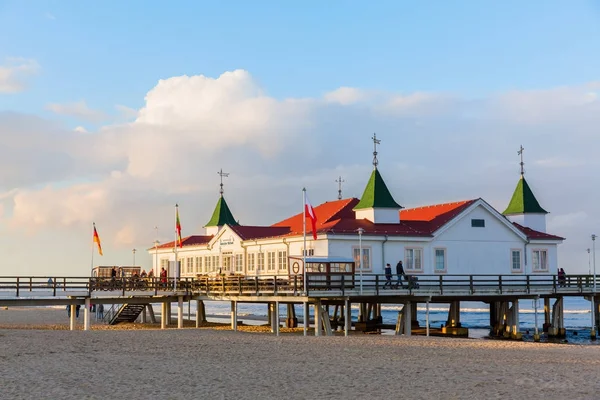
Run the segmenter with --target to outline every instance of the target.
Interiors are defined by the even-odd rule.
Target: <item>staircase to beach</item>
[[[123,304],[115,313],[109,321],[109,325],[115,325],[124,322],[134,322],[143,311],[146,306],[145,304],[131,304]]]

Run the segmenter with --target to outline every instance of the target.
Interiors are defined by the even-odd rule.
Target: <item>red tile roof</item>
[[[537,231],[527,227],[525,227],[517,223],[513,222],[513,225],[523,232],[529,239],[550,240],[565,240],[565,238]]]
[[[239,226],[229,226],[242,240],[257,239],[282,236],[286,234],[290,231],[289,227],[259,226],[243,226],[237,225]]]
[[[182,238],[182,247],[189,246],[193,246],[205,244],[208,244],[213,237],[214,236],[196,235],[192,235],[187,237]],[[170,242],[161,244],[156,248],[160,249],[164,249],[173,248],[175,244],[175,240]],[[152,246],[149,250],[155,249]]]
[[[358,228],[364,228],[364,235],[387,235],[417,237],[431,237],[439,229],[448,223],[477,201],[477,199],[400,210],[400,224],[375,224],[365,219],[357,220],[353,209],[360,200],[355,198],[348,198],[324,203],[314,208],[317,219],[316,229],[318,233],[345,234],[351,234],[356,235]],[[262,239],[289,236],[303,235],[303,213],[298,214],[269,226],[229,226],[242,240]],[[514,223],[514,226],[520,230],[531,239],[564,240],[560,237],[533,230]],[[213,237],[196,235],[183,238],[183,246],[208,244]],[[159,245],[158,249],[172,248],[175,242],[171,242]],[[307,221],[307,236],[312,233],[309,221]]]
[[[356,234],[357,229],[361,226],[364,230],[364,234],[383,234],[403,236],[432,236],[434,232],[476,201],[470,200],[458,202],[404,210],[400,212],[401,223],[397,224],[375,224],[365,219],[359,220],[355,219],[355,213],[353,209],[360,200],[355,198],[346,199],[324,203],[314,208],[317,219],[316,229],[318,233]],[[300,213],[273,225],[279,227],[289,226],[290,230],[287,236],[301,235],[303,231],[303,214]],[[311,233],[311,226],[307,224],[307,233]]]
[[[412,222],[418,221],[422,223],[421,229],[426,229],[432,234],[477,201],[477,199],[454,202],[420,207],[416,208],[400,210],[400,217],[401,221]],[[428,226],[425,226],[424,222],[426,222]]]

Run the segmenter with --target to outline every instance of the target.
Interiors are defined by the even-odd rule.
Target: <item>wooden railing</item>
[[[79,295],[100,296],[105,292],[114,295],[155,295],[167,293],[213,295],[292,295],[305,294],[303,275],[290,276],[286,275],[253,277],[235,276],[187,278],[176,280],[172,278],[134,278],[44,277],[0,277],[0,297],[49,297]],[[328,274],[312,273],[307,275],[308,294],[321,294],[326,291],[332,294],[352,295],[418,294],[431,294],[442,295],[455,294],[466,295],[519,293],[523,294],[536,293],[552,294],[557,293],[593,293],[593,275],[570,275],[561,279],[555,275],[421,275],[403,276],[399,282],[395,274],[389,284],[384,275],[378,274],[361,274],[352,275],[332,273]],[[597,276],[596,285],[600,291],[600,280]]]

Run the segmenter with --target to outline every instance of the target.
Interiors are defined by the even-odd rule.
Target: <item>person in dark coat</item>
[[[384,271],[385,273],[386,282],[383,288],[385,289],[389,286],[390,290],[392,287],[392,269],[390,263],[386,264]]]
[[[402,276],[406,275],[405,274],[405,273],[401,259],[397,264],[396,266],[397,282],[396,289],[399,285],[400,286],[403,288],[404,288],[404,286],[402,282]]]

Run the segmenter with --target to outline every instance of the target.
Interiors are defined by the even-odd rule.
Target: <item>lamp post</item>
[[[596,235],[592,233],[591,237],[592,241],[593,263],[593,294],[591,298],[592,312],[592,326],[591,337],[596,338],[596,307],[595,303],[596,297],[596,273],[595,250],[595,243]]]
[[[363,293],[363,266],[362,241],[362,235],[364,231],[365,230],[361,227],[357,229],[357,230],[359,237],[359,263],[360,283],[360,295],[364,294]]]
[[[588,258],[588,275],[591,275],[591,249],[589,248],[587,248]]]
[[[155,240],[154,243],[155,253],[154,272],[153,276],[157,276],[158,272],[158,245],[161,243],[157,240]]]
[[[135,248],[132,250],[133,256],[133,266],[135,266],[135,254],[137,250]]]
[[[594,294],[596,291],[596,272],[595,245],[595,241],[597,236],[594,234],[591,235],[593,246],[592,245],[593,251],[593,288]]]

